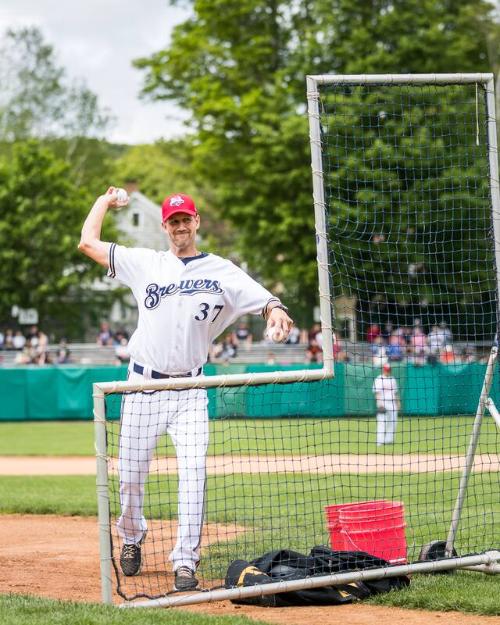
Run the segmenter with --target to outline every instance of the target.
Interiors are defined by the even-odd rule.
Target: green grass
[[[171,610],[151,609],[143,610],[121,610],[115,607],[91,604],[57,601],[26,596],[6,595],[0,595],[0,623],[7,625],[134,625],[199,625],[253,625],[264,622],[244,617],[222,616],[206,616],[202,614],[195,614],[179,609]]]
[[[249,625],[263,622],[244,617],[222,616],[207,616],[177,609],[173,610],[120,610],[115,607],[44,599],[27,596],[9,595],[0,595],[0,623],[20,625],[152,625]],[[410,586],[406,589],[377,596],[366,600],[366,604],[397,607],[408,609],[434,610],[439,612],[458,611],[480,615],[496,616],[500,614],[500,608],[498,600],[499,584],[498,578],[470,572],[458,572],[450,575],[417,575],[413,577]]]
[[[95,477],[91,476],[0,476],[0,514],[14,513],[25,514],[58,514],[70,516],[78,515],[85,516],[93,516],[97,514],[96,485]]]
[[[0,455],[23,455],[46,456],[76,455],[89,456],[95,454],[93,438],[94,427],[93,422],[85,422],[75,421],[65,422],[52,421],[48,422],[0,422]]]
[[[256,532],[250,531],[236,540],[212,545],[204,551],[200,573],[207,579],[216,578],[224,573],[229,561],[236,558],[252,558],[276,547],[289,547],[304,552],[315,544],[326,543],[328,539],[323,514],[323,503],[386,496],[404,500],[408,522],[407,535],[411,560],[415,560],[421,545],[432,539],[444,538],[449,525],[450,509],[458,484],[459,474],[446,474],[445,490],[433,474],[403,475],[311,475],[305,480],[297,475],[235,475],[226,479],[224,495],[228,511],[221,510],[222,476],[214,476],[209,479],[207,494],[207,521],[232,522],[250,528],[256,525],[253,515],[254,508],[264,510],[266,517],[259,525]],[[498,598],[498,578],[464,572],[453,575],[413,576],[411,588],[371,599],[371,603],[435,610],[458,610],[480,614],[500,614]],[[0,480],[0,513],[24,513],[78,515],[96,515],[95,477],[4,476]],[[498,498],[498,474],[482,474],[477,500],[468,497],[457,543],[458,553],[467,554],[471,545],[500,546],[500,526],[494,521],[500,517],[500,502]],[[96,607],[83,608],[77,606],[66,609],[64,604],[39,602],[31,599],[4,598],[0,604],[0,622],[31,623],[67,623],[113,623],[105,609]],[[149,484],[147,517],[175,517],[176,481],[174,476],[163,476],[161,482]],[[52,606],[47,613],[53,620],[30,620],[32,612],[43,611],[42,605]],[[183,621],[183,623],[205,624],[205,621]],[[285,536],[284,542],[276,543],[277,536]],[[234,624],[232,620],[215,622]],[[69,615],[72,620],[58,620]],[[150,622],[136,620],[137,625]],[[112,506],[116,515],[117,503]]]
[[[322,504],[384,497],[405,502],[410,559],[414,560],[421,545],[429,540],[445,538],[458,485],[459,473],[360,475],[347,474],[315,475],[257,474],[210,477],[207,494],[207,521],[231,521],[249,528],[255,525],[253,509],[263,510],[265,518],[255,530],[233,542],[209,546],[210,557],[203,558],[201,571],[207,578],[223,572],[230,557],[254,557],[275,546],[278,536],[286,537],[279,547],[304,550],[327,539]],[[295,420],[291,422],[270,420],[212,421],[211,453],[273,453],[296,454],[325,453],[374,452],[375,419]],[[485,615],[500,615],[499,578],[476,573],[461,572],[451,575],[415,575],[409,588],[370,599],[373,604],[444,611],[455,610]],[[55,514],[93,516],[97,513],[95,478],[91,476],[1,476],[0,481],[0,513]],[[93,455],[93,424],[89,422],[0,423],[0,455]],[[99,606],[46,601],[27,597],[0,596],[0,621],[17,625],[76,624],[133,623],[139,625],[153,621],[150,611],[120,611]],[[500,546],[499,473],[478,473],[471,475],[468,494],[459,530],[458,552],[464,554],[478,547]],[[464,453],[472,424],[472,418],[401,418],[394,453],[426,452],[441,453]],[[149,484],[148,517],[174,518],[176,514],[176,476],[161,476],[161,482]],[[246,619],[205,617],[173,611],[154,610],[154,622],[193,625],[251,623]],[[498,433],[491,419],[485,419],[478,452],[498,453]],[[223,492],[226,510],[220,509]],[[116,478],[111,481],[116,492]],[[113,513],[118,513],[114,502]]]
[[[286,547],[303,550],[328,541],[323,508],[325,503],[381,498],[404,501],[410,559],[415,560],[422,545],[432,540],[446,538],[459,479],[459,474],[426,474],[363,475],[309,475],[305,481],[303,476],[280,474],[234,475],[230,477],[210,476],[207,483],[206,516],[208,522],[231,523],[257,529],[231,543],[223,543],[209,548],[212,560],[210,575],[215,577],[221,573],[230,558],[242,557],[250,559],[267,550]],[[48,477],[3,476],[0,480],[0,513],[55,514],[92,516],[97,514],[95,478],[91,476]],[[500,517],[500,502],[498,498],[498,474],[482,474],[478,484],[471,477],[470,492],[464,508],[456,546],[461,554],[500,545],[500,525],[494,520]],[[149,482],[146,498],[146,517],[172,519],[177,514],[177,481],[175,476],[161,476],[160,480]],[[111,511],[115,518],[119,514],[116,477],[111,482]],[[477,500],[480,496],[481,515],[477,516]],[[287,543],[277,545],[277,536]],[[260,519],[255,516],[254,510],[259,510]],[[224,507],[220,503],[223,494]]]
[[[480,615],[500,615],[500,604],[499,600],[500,580],[498,576],[489,576],[479,573],[464,571],[458,571],[448,575],[416,575],[412,577],[410,586],[402,590],[370,598],[366,602],[371,604],[412,609],[434,610],[439,612],[458,611]]]
[[[375,445],[375,418],[342,418],[338,419],[296,419],[290,420],[268,419],[220,420],[211,422],[211,439],[209,453],[278,454],[371,453],[378,451]],[[0,422],[0,455],[33,455],[50,456],[73,455],[94,455],[93,422]],[[396,441],[390,450],[395,454],[415,453],[465,454],[473,422],[472,417],[414,417],[400,419]],[[477,453],[498,453],[498,432],[492,419],[485,418]],[[110,431],[117,433],[118,423],[110,423]],[[169,443],[167,453],[174,454],[173,448]]]

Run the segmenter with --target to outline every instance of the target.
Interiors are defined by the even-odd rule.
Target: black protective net
[[[196,575],[202,589],[220,587],[230,563],[237,559],[251,561],[272,550],[290,549],[306,555],[315,545],[326,545],[336,550],[363,551],[395,564],[417,560],[422,546],[447,536],[472,418],[404,418],[399,421],[395,444],[383,452],[376,445],[377,428],[374,403],[370,417],[344,414],[346,403],[346,370],[336,379],[313,382],[209,389],[209,421],[204,420],[203,391],[164,391],[107,397],[107,433],[112,550],[117,592],[126,599],[159,597],[175,591],[173,566],[193,562],[193,551],[200,560]],[[499,506],[497,439],[494,426],[487,424],[488,439],[482,442],[463,511],[456,546],[461,555],[490,548],[500,541],[495,517]],[[125,542],[139,541],[147,523],[148,533],[141,547],[142,568],[137,576],[124,576],[120,558]],[[206,459],[203,451],[208,440]],[[132,414],[134,426],[128,426]]]
[[[173,568],[200,560],[196,574],[203,589],[221,586],[231,560],[252,560],[271,550],[290,549],[305,553],[318,544],[344,551],[364,551],[394,564],[418,561],[423,546],[439,541],[426,557],[443,557],[488,359],[496,331],[497,302],[484,89],[475,85],[321,85],[320,118],[332,297],[336,313],[335,378],[323,381],[208,389],[208,415],[204,390],[118,394],[107,396],[107,416],[112,548],[117,590],[126,599],[161,596],[174,591]],[[489,414],[485,415],[453,545],[460,556],[500,547],[499,429]],[[148,533],[141,547],[142,569],[137,576],[124,576],[119,558],[124,545],[141,540],[147,524]],[[500,406],[500,391],[496,374],[489,395]],[[316,347],[321,348],[321,335],[316,336]]]

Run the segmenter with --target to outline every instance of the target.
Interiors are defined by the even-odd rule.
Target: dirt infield
[[[0,593],[28,594],[56,599],[95,602],[99,602],[101,598],[97,522],[95,518],[61,517],[46,515],[1,515],[2,536],[8,536],[9,540],[0,541]],[[303,625],[320,621],[322,625],[337,625],[342,622],[351,625],[371,625],[388,621],[393,625],[500,625],[500,617],[482,617],[457,613],[443,613],[407,610],[363,605],[266,609],[250,606],[236,606],[227,601],[182,608],[191,611],[220,616],[243,616],[280,625]],[[209,473],[233,472],[280,471],[296,470],[299,461],[301,471],[320,472],[334,468],[337,472],[353,472],[400,471],[411,462],[412,471],[441,471],[461,468],[462,458],[453,457],[405,456],[389,456],[374,454],[363,456],[321,456],[312,463],[310,458],[222,457],[210,459]],[[95,475],[95,457],[0,457],[0,475]],[[203,543],[208,544],[215,535],[220,539],[223,528],[207,524]],[[175,461],[158,464],[157,471],[176,472]],[[499,470],[499,461],[489,456],[484,459],[487,470]],[[476,458],[476,470],[481,470],[481,456]]]
[[[207,474],[212,475],[235,473],[247,474],[259,472],[346,473],[362,474],[377,473],[413,473],[459,471],[463,468],[465,460],[464,456],[423,454],[367,454],[363,455],[343,454],[337,455],[303,456],[239,456],[235,455],[221,456],[208,456],[207,461]],[[0,456],[0,475],[95,475],[96,457],[62,456],[58,457]],[[475,458],[473,472],[495,472],[500,470],[500,456],[492,454],[478,454]],[[171,457],[152,460],[151,471],[161,473],[174,473],[176,469],[176,459]],[[117,473],[116,459],[109,459],[109,473]]]
[[[30,594],[55,599],[95,602],[100,602],[100,582],[97,522],[95,518],[61,517],[46,515],[2,515],[0,519],[3,535],[10,538],[0,542],[0,593]],[[222,616],[244,616],[280,625],[302,625],[319,622],[323,625],[337,625],[342,622],[351,625],[371,625],[384,622],[394,625],[500,625],[500,617],[482,617],[457,613],[442,613],[370,606],[361,604],[344,606],[267,609],[249,606],[234,606],[228,601],[183,608],[200,613]],[[215,529],[220,537],[220,527],[208,526],[205,538],[209,543]]]

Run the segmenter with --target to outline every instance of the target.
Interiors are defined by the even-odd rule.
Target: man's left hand
[[[286,341],[294,322],[282,308],[275,307],[270,312],[267,319],[267,331],[271,336],[278,329],[283,335],[282,343]]]

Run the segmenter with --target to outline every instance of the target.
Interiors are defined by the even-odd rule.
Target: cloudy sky
[[[168,138],[181,134],[183,112],[168,103],[147,103],[138,99],[143,73],[131,67],[132,60],[152,53],[165,47],[169,40],[172,27],[187,18],[188,14],[184,9],[170,7],[167,0],[72,0],[64,2],[60,0],[0,0],[0,34],[10,27],[36,25],[42,30],[45,40],[54,47],[59,65],[65,67],[70,78],[84,79],[90,89],[98,95],[101,106],[108,107],[117,119],[115,126],[108,133],[107,138],[112,141],[130,143],[150,142],[163,137]]]

